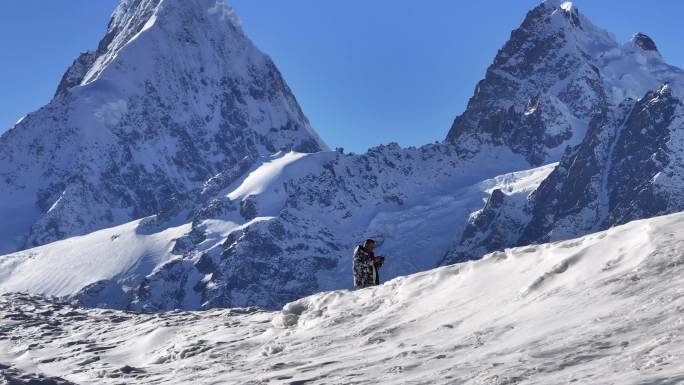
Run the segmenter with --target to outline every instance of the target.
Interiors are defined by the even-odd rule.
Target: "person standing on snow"
[[[375,256],[373,250],[375,246],[375,241],[372,239],[366,239],[363,244],[356,247],[354,251],[353,260],[354,287],[358,289],[376,285],[379,285],[380,281],[378,268],[379,269],[384,262],[384,257],[380,256]]]

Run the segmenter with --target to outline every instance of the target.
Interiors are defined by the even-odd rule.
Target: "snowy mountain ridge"
[[[643,33],[636,33],[630,42],[620,45],[612,35],[594,26],[575,7],[548,0],[530,12],[520,28],[512,32],[512,38],[499,53],[464,114],[456,120],[454,128],[464,121],[467,127],[473,116],[486,122],[493,120],[498,134],[520,136],[519,131],[531,127],[516,117],[519,110],[526,117],[535,115],[544,101],[560,100],[565,105],[561,110],[572,112],[572,116],[561,120],[581,122],[582,134],[566,142],[569,147],[558,147],[560,164],[530,197],[508,196],[499,192],[477,213],[473,215],[456,245],[448,252],[443,263],[448,264],[479,257],[489,252],[510,247],[573,238],[637,219],[683,211],[681,159],[684,155],[684,145],[679,138],[683,126],[681,102],[684,95],[684,71],[665,63],[654,41]],[[502,88],[515,97],[499,99],[481,90]],[[488,127],[478,123],[478,128],[462,135],[487,135]],[[503,105],[481,107],[479,103],[491,103],[490,98]],[[535,102],[524,107],[517,104],[531,97]],[[546,90],[546,96],[529,96],[539,89]],[[499,120],[500,111],[511,103],[512,107]],[[549,130],[543,123],[554,120],[543,119],[539,127]],[[499,81],[503,73],[508,81]]]
[[[341,290],[321,293],[287,304],[281,311],[267,312],[255,308],[221,309],[199,312],[177,311],[150,315],[101,309],[85,309],[19,294],[0,295],[0,377],[25,381],[53,377],[78,384],[151,383],[196,383],[305,382],[313,384],[334,383],[531,384],[581,383],[586,384],[675,384],[684,381],[684,336],[681,332],[684,303],[684,217],[683,213],[631,223],[570,241],[511,249],[488,255],[483,259],[393,279],[380,286],[356,291]]]
[[[628,99],[616,108],[604,110],[594,116],[587,134],[582,143],[566,150],[558,166],[525,201],[501,194],[470,220],[458,244],[449,251],[444,263],[452,263],[469,259],[503,248],[573,238],[634,220],[677,212],[684,210],[684,174],[682,170],[684,154],[684,143],[681,132],[684,127],[684,104],[671,85],[667,84],[637,100]]]
[[[120,2],[97,51],[82,54],[67,71],[52,101],[45,107],[29,115],[0,138],[0,252],[10,252],[113,226],[156,213],[172,197],[200,187],[205,181],[252,159],[279,151],[317,152],[328,148],[313,130],[270,58],[259,51],[244,34],[231,10],[220,0],[126,0]]]
[[[286,153],[264,158],[228,187],[198,201],[199,194],[192,194],[187,201],[180,200],[160,214],[109,229],[0,257],[0,292],[27,292],[76,298],[83,305],[152,311],[257,305],[272,308],[317,291],[351,287],[350,246],[369,236],[381,235],[386,244],[382,249],[393,262],[382,272],[385,279],[429,269],[439,263],[468,217],[494,188],[527,195],[554,169],[552,165],[533,170],[512,173],[481,181],[484,169],[475,167],[483,160],[461,161],[450,145],[440,144],[413,149],[402,149],[396,145],[378,147],[363,156],[324,152],[314,154]],[[491,162],[497,165],[516,166],[507,162]],[[439,234],[447,228],[452,236]]]

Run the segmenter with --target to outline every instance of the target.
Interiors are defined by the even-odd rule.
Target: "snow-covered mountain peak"
[[[573,28],[583,29],[582,21],[583,21],[578,8],[574,6],[572,2],[564,2],[559,5],[554,7],[552,13],[551,11],[551,16],[555,16],[564,21],[565,22],[557,25]]]
[[[159,6],[163,0],[120,0],[119,4],[113,13],[106,34],[100,42],[96,53],[97,57],[96,62],[84,75],[81,83],[86,83],[95,79],[119,53],[123,48],[140,34],[154,25]],[[192,1],[186,2],[189,6]]]
[[[221,0],[122,0],[113,14],[107,32],[96,50],[82,53],[67,70],[51,103],[28,116],[0,138],[0,251],[13,251],[120,224],[155,213],[172,196],[200,188],[204,182],[222,174],[221,183],[227,183],[250,165],[249,161],[281,151],[316,152],[329,149],[311,126],[272,60],[258,49],[244,34],[237,17]]]
[[[544,0],[534,9],[542,13],[552,16],[561,15],[570,21],[570,26],[582,28],[582,22],[584,18],[580,13],[580,11],[576,4],[571,1],[557,0]]]
[[[652,40],[644,34],[637,34],[633,40],[624,44],[619,43],[614,35],[595,25],[573,4],[556,0],[550,0],[541,3],[527,14],[520,27],[512,31],[510,39],[498,52],[484,79],[479,82],[465,112],[456,118],[445,141],[455,143],[463,154],[476,154],[493,145],[509,147],[532,165],[538,165],[559,160],[565,147],[578,145],[585,136],[592,117],[599,111],[616,107],[626,99],[638,99],[668,82],[676,89],[684,89],[684,72],[666,63],[658,52]]]
[[[146,48],[155,47],[149,54],[162,54],[168,59],[177,56],[184,58],[198,56],[210,59],[202,63],[233,64],[232,69],[241,69],[250,63],[243,56],[250,55],[252,60],[262,55],[255,54],[257,50],[243,32],[240,21],[229,6],[219,0],[201,0],[191,1],[169,0],[121,0],[113,14],[106,34],[99,44],[97,51],[86,53],[92,62],[83,69],[78,83],[70,86],[87,84],[97,79],[106,72],[115,72],[107,76],[119,80],[128,76],[133,72],[151,68],[116,63],[150,56],[141,54]],[[175,60],[172,64],[177,67],[186,63],[186,69],[202,72],[211,68],[196,67],[197,60]],[[187,49],[194,45],[201,49]],[[220,67],[216,70],[227,70]],[[215,55],[208,55],[208,51]]]
[[[681,211],[684,207],[682,164],[684,141],[681,133],[684,126],[682,96],[684,88],[682,71],[664,63],[656,52],[642,50],[630,42],[625,45],[621,55],[614,53],[601,58],[603,82],[613,94],[590,121],[587,134],[580,144],[567,150],[557,167],[521,205],[516,196],[507,196],[497,200],[495,205],[487,205],[471,219],[458,245],[447,257],[447,262],[455,262],[514,245],[524,245],[552,240],[560,240],[582,235],[637,219]],[[625,98],[619,105],[611,105],[621,95]]]
[[[525,29],[530,35],[527,40],[536,35],[537,38],[554,38],[558,44],[557,49],[568,50],[580,49],[589,54],[615,47],[619,45],[613,34],[597,26],[581,12],[579,8],[573,2],[551,1],[545,1],[529,12],[521,25],[521,29]]]
[[[573,3],[569,1],[565,1],[567,2],[563,2],[560,6],[560,8],[568,12],[572,11],[573,9]]]
[[[97,50],[82,52],[65,74],[57,89],[56,96],[62,95],[72,88],[92,80],[98,76],[117,55],[120,50],[144,29],[154,23],[154,17],[161,0],[120,0],[110,19],[105,36],[100,40]],[[190,4],[194,2],[186,2]]]

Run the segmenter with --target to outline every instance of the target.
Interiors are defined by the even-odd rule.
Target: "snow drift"
[[[684,381],[684,320],[684,213],[632,223],[573,240],[513,249],[491,254],[479,261],[463,263],[395,279],[381,286],[357,291],[342,290],[317,294],[288,304],[280,312],[266,312],[253,308],[145,315],[98,309],[81,309],[19,294],[0,296],[0,372],[7,377],[37,378],[38,373],[80,383],[253,383],[276,382],[321,384],[325,383],[536,384],[569,383],[616,384],[674,384]]]

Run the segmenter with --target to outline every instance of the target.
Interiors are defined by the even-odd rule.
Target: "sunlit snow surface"
[[[684,213],[635,222],[575,240],[509,250],[491,255],[480,261],[450,266],[392,280],[379,287],[355,291],[344,290],[322,293],[287,304],[281,312],[265,312],[254,308],[144,315],[99,309],[80,309],[14,294],[0,296],[0,372],[7,376],[56,376],[75,383],[91,384],[124,383],[208,383],[405,384],[676,384],[684,381]]]
[[[27,291],[54,296],[66,296],[74,294],[88,285],[99,280],[110,279],[126,274],[129,281],[140,280],[156,266],[172,258],[173,240],[190,230],[190,224],[183,225],[165,230],[155,234],[147,235],[135,233],[140,220],[123,225],[91,233],[87,235],[56,242],[48,246],[37,248],[25,253],[11,254],[0,258],[0,292],[14,292]]]

